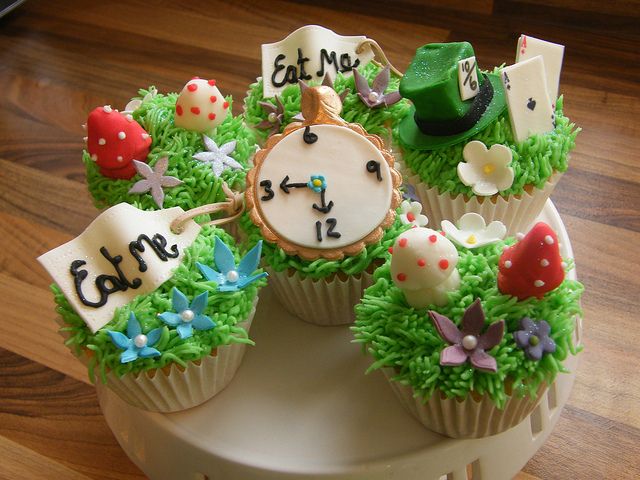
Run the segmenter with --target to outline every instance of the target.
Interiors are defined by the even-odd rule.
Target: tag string
[[[170,225],[171,230],[176,234],[180,234],[184,229],[185,224],[196,217],[202,215],[223,212],[228,216],[216,219],[200,224],[201,226],[212,225],[221,225],[229,223],[237,219],[245,210],[244,194],[232,191],[225,182],[222,182],[222,188],[227,198],[227,201],[204,205],[188,210],[174,219]]]
[[[399,70],[395,68],[391,62],[389,61],[384,52],[377,42],[372,39],[365,39],[358,45],[355,51],[359,54],[363,52],[363,51],[367,46],[370,47],[374,54],[374,63],[380,66],[389,66],[390,70],[397,76],[401,78],[404,75]]]

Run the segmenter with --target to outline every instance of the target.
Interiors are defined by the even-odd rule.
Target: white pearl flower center
[[[467,350],[472,350],[476,348],[478,343],[478,340],[476,336],[472,335],[466,335],[462,340],[462,346]]]
[[[270,112],[268,116],[268,121],[272,123],[275,123],[277,119],[277,114],[274,112]]]
[[[187,309],[180,313],[181,319],[185,322],[190,322],[194,319],[195,315],[195,314],[192,310],[188,309]]]
[[[239,277],[238,271],[232,270],[228,272],[226,276],[227,281],[234,283],[238,281]]]
[[[147,336],[143,334],[138,334],[134,339],[134,343],[136,347],[141,348],[145,347],[147,344],[147,340],[148,342]]]
[[[368,94],[368,100],[372,102],[376,102],[379,98],[379,94],[377,92],[373,91]]]

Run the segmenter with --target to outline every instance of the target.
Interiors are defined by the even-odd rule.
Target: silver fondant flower
[[[219,147],[214,140],[203,134],[203,140],[207,151],[197,153],[192,157],[201,162],[210,164],[213,172],[216,177],[220,177],[226,166],[233,169],[243,169],[242,165],[229,155],[234,152],[237,142],[234,140],[230,142],[226,143]]]
[[[172,176],[165,176],[164,174],[168,167],[168,157],[163,157],[158,160],[153,168],[141,161],[133,160],[134,166],[139,175],[144,178],[136,182],[127,193],[134,194],[142,194],[150,191],[151,195],[158,207],[163,208],[165,194],[163,189],[169,187],[174,187],[183,183],[180,179]]]

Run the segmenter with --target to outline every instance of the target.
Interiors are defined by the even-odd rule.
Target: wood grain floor
[[[84,369],[66,350],[57,335],[48,278],[34,257],[77,235],[96,215],[86,192],[80,154],[83,147],[81,126],[91,108],[108,103],[123,106],[139,87],[155,84],[160,91],[177,91],[191,76],[216,77],[224,93],[234,95],[237,114],[248,84],[260,73],[260,44],[277,40],[301,25],[318,22],[343,34],[364,34],[378,41],[394,64],[403,71],[417,47],[427,42],[471,40],[482,66],[513,62],[517,36],[524,33],[567,45],[560,89],[565,95],[565,111],[582,129],[570,168],[553,197],[572,239],[579,277],[586,284],[584,349],[573,393],[552,436],[516,478],[523,479],[628,479],[640,477],[640,324],[638,319],[640,216],[640,131],[639,4],[636,0],[596,1],[525,0],[433,1],[405,0],[393,3],[379,0],[293,2],[289,1],[212,2],[200,1],[29,1],[0,21],[0,298],[4,299],[0,325],[0,478],[131,479],[144,477],[119,447],[101,415],[93,387],[88,384]]]

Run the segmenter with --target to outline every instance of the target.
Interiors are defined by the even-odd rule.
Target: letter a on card
[[[556,99],[558,98],[559,84],[564,52],[564,46],[524,35],[521,35],[518,41],[518,48],[516,54],[516,63],[526,61],[539,55],[543,57],[545,67],[546,81],[549,95],[552,105],[555,106]]]
[[[529,60],[506,67],[502,70],[501,75],[507,102],[512,130],[515,138],[518,142],[522,142],[532,135],[537,134],[543,134],[553,130],[555,118],[547,90],[544,61],[540,55]]]

